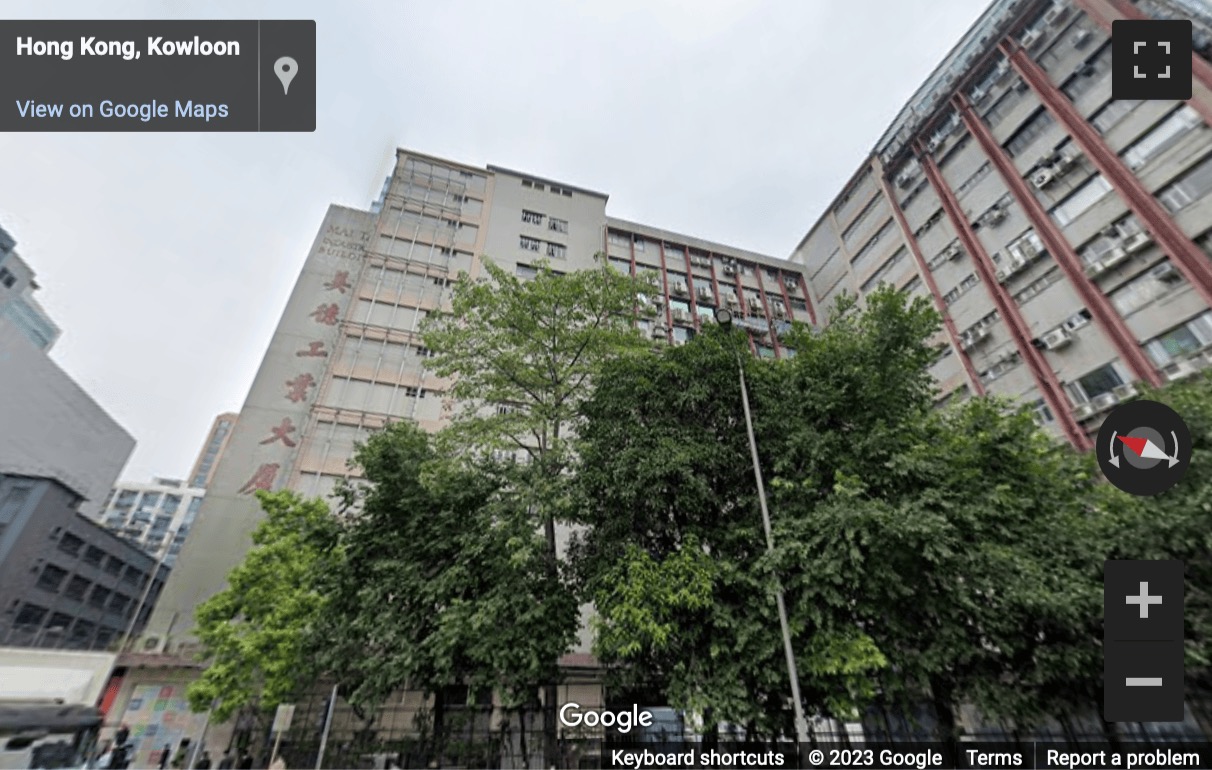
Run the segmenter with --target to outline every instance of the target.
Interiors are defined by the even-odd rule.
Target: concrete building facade
[[[116,646],[127,632],[137,633],[144,627],[169,571],[144,552],[78,512],[81,496],[54,479],[0,473],[0,646],[24,646],[63,649],[102,650]]]
[[[905,107],[857,173],[796,249],[793,258],[807,269],[813,298],[827,309],[842,291],[862,294],[885,282],[931,299],[945,317],[944,356],[933,368],[944,400],[989,392],[1033,405],[1038,422],[1082,449],[1107,412],[1143,384],[1160,385],[1207,367],[1212,334],[1212,144],[1212,66],[1197,52],[1194,57],[1194,98],[1187,102],[1111,100],[1110,24],[1118,18],[1174,17],[1182,8],[1154,0],[1078,0],[1056,3],[1000,0],[992,5]],[[1210,31],[1196,20],[1196,38]]]
[[[782,356],[777,334],[792,319],[813,320],[803,274],[785,261],[606,216],[606,194],[494,166],[479,168],[401,150],[382,198],[368,212],[336,207],[329,210],[202,504],[199,521],[153,619],[142,649],[173,652],[189,641],[193,607],[222,588],[227,572],[241,560],[260,515],[253,493],[259,489],[293,489],[305,495],[327,497],[339,479],[347,477],[354,444],[393,420],[410,419],[429,431],[439,429],[447,420],[449,383],[426,371],[427,352],[417,331],[424,316],[448,302],[451,284],[462,271],[477,277],[483,254],[522,278],[532,275],[539,259],[562,271],[589,268],[601,252],[617,270],[652,280],[637,322],[648,335],[677,345],[693,336],[720,302],[733,308],[751,334],[753,350],[761,355]],[[587,637],[578,653],[588,653]]]
[[[32,295],[41,287],[34,279],[34,271],[15,251],[16,241],[8,232],[0,227],[0,317],[12,324],[33,344],[44,352],[49,352],[61,334],[61,330]]]
[[[181,479],[153,478],[150,483],[121,482],[114,487],[98,520],[103,526],[150,555],[162,559],[169,567],[173,566],[201,508],[205,490],[187,486]]]
[[[213,422],[202,448],[188,476],[188,482],[191,487],[205,489],[211,482],[220,457],[227,446],[238,417],[237,413],[224,413],[217,416]]]

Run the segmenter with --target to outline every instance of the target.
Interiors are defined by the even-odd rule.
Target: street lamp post
[[[803,710],[796,663],[792,643],[788,617],[781,580],[776,576],[776,600],[795,716],[797,740],[801,745],[809,742],[807,723]],[[737,350],[736,355],[742,400],[753,469],[755,477],[768,552],[773,555],[774,545],[771,523],[751,414],[743,363]],[[727,308],[719,307],[714,312],[716,322],[727,331],[732,329],[732,313]]]
[[[128,652],[127,648],[139,617],[153,588],[170,549],[172,538],[168,538],[158,551],[155,563],[144,590],[128,624],[119,647],[119,653]]]

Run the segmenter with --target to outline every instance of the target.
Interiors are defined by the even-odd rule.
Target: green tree
[[[228,587],[201,604],[196,610],[197,634],[207,666],[200,677],[189,686],[188,696],[192,709],[203,712],[218,702],[211,718],[223,722],[243,707],[254,706],[264,712],[293,699],[314,673],[307,647],[308,634],[325,612],[326,599],[318,587],[318,579],[334,561],[339,526],[322,500],[306,500],[291,491],[261,492],[256,495],[267,517],[253,530],[253,547],[228,577]]]
[[[777,551],[766,555],[738,391],[735,337],[711,332],[657,359],[620,361],[610,367],[586,409],[578,479],[587,530],[576,548],[580,574],[599,611],[597,643],[604,659],[623,664],[622,675],[663,685],[672,702],[768,732],[791,734],[785,670],[772,593],[776,573],[785,587],[805,706],[810,713],[852,720],[874,701],[903,709],[926,698],[934,701],[945,730],[954,727],[953,705],[974,701],[995,716],[1039,717],[1071,684],[1091,672],[1086,618],[1101,592],[1090,576],[1090,512],[1096,491],[1084,460],[1041,435],[1029,418],[995,401],[979,399],[947,412],[936,412],[929,367],[938,355],[928,342],[938,329],[938,316],[925,304],[886,290],[869,296],[863,311],[845,302],[829,326],[815,334],[802,329],[786,338],[796,356],[773,362],[743,357],[764,473],[769,483]],[[675,587],[658,579],[663,569],[694,578]]]
[[[346,506],[355,511],[341,538],[343,561],[323,581],[329,603],[312,641],[318,663],[342,683],[347,699],[362,711],[372,710],[405,685],[437,696],[433,729],[436,751],[441,751],[446,733],[442,698],[451,685],[467,685],[473,694],[497,691],[506,708],[523,712],[548,674],[548,661],[558,657],[572,642],[578,611],[575,597],[552,584],[544,568],[544,538],[511,508],[512,496],[503,493],[502,475],[494,467],[471,467],[465,459],[441,454],[430,436],[410,423],[398,423],[373,436],[357,450],[354,461],[364,480],[343,487]]]
[[[541,262],[534,277],[524,281],[484,259],[485,276],[475,281],[464,276],[454,287],[450,313],[430,315],[423,330],[425,343],[435,354],[430,366],[439,376],[455,378],[451,394],[466,405],[440,439],[450,453],[481,460],[503,452],[521,455],[525,461],[498,466],[510,499],[499,515],[515,519],[514,527],[543,533],[542,568],[544,579],[541,609],[552,609],[563,622],[563,601],[550,602],[547,597],[571,595],[573,591],[561,574],[557,544],[558,523],[570,517],[567,470],[572,459],[570,441],[580,425],[579,408],[590,392],[604,362],[648,347],[629,322],[637,300],[637,282],[609,268],[599,254],[599,267],[562,275]],[[556,762],[556,709],[559,654],[542,659],[538,673],[543,684],[543,719],[547,762]],[[565,640],[575,629],[575,619],[554,637]]]

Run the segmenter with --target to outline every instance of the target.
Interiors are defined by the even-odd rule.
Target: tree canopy
[[[268,710],[291,700],[316,669],[309,654],[310,635],[318,621],[326,614],[327,596],[319,587],[319,578],[334,561],[339,526],[322,500],[306,500],[291,491],[256,492],[266,516],[253,532],[253,547],[228,576],[228,587],[201,604],[196,610],[197,634],[202,647],[201,658],[208,661],[207,669],[189,686],[188,696],[192,709],[203,712],[217,702],[212,718],[221,723],[246,705]]]

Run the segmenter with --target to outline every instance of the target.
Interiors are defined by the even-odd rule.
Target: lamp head
[[[719,307],[714,310],[714,317],[717,324],[726,330],[730,330],[733,319],[733,315],[731,311],[724,307]]]

